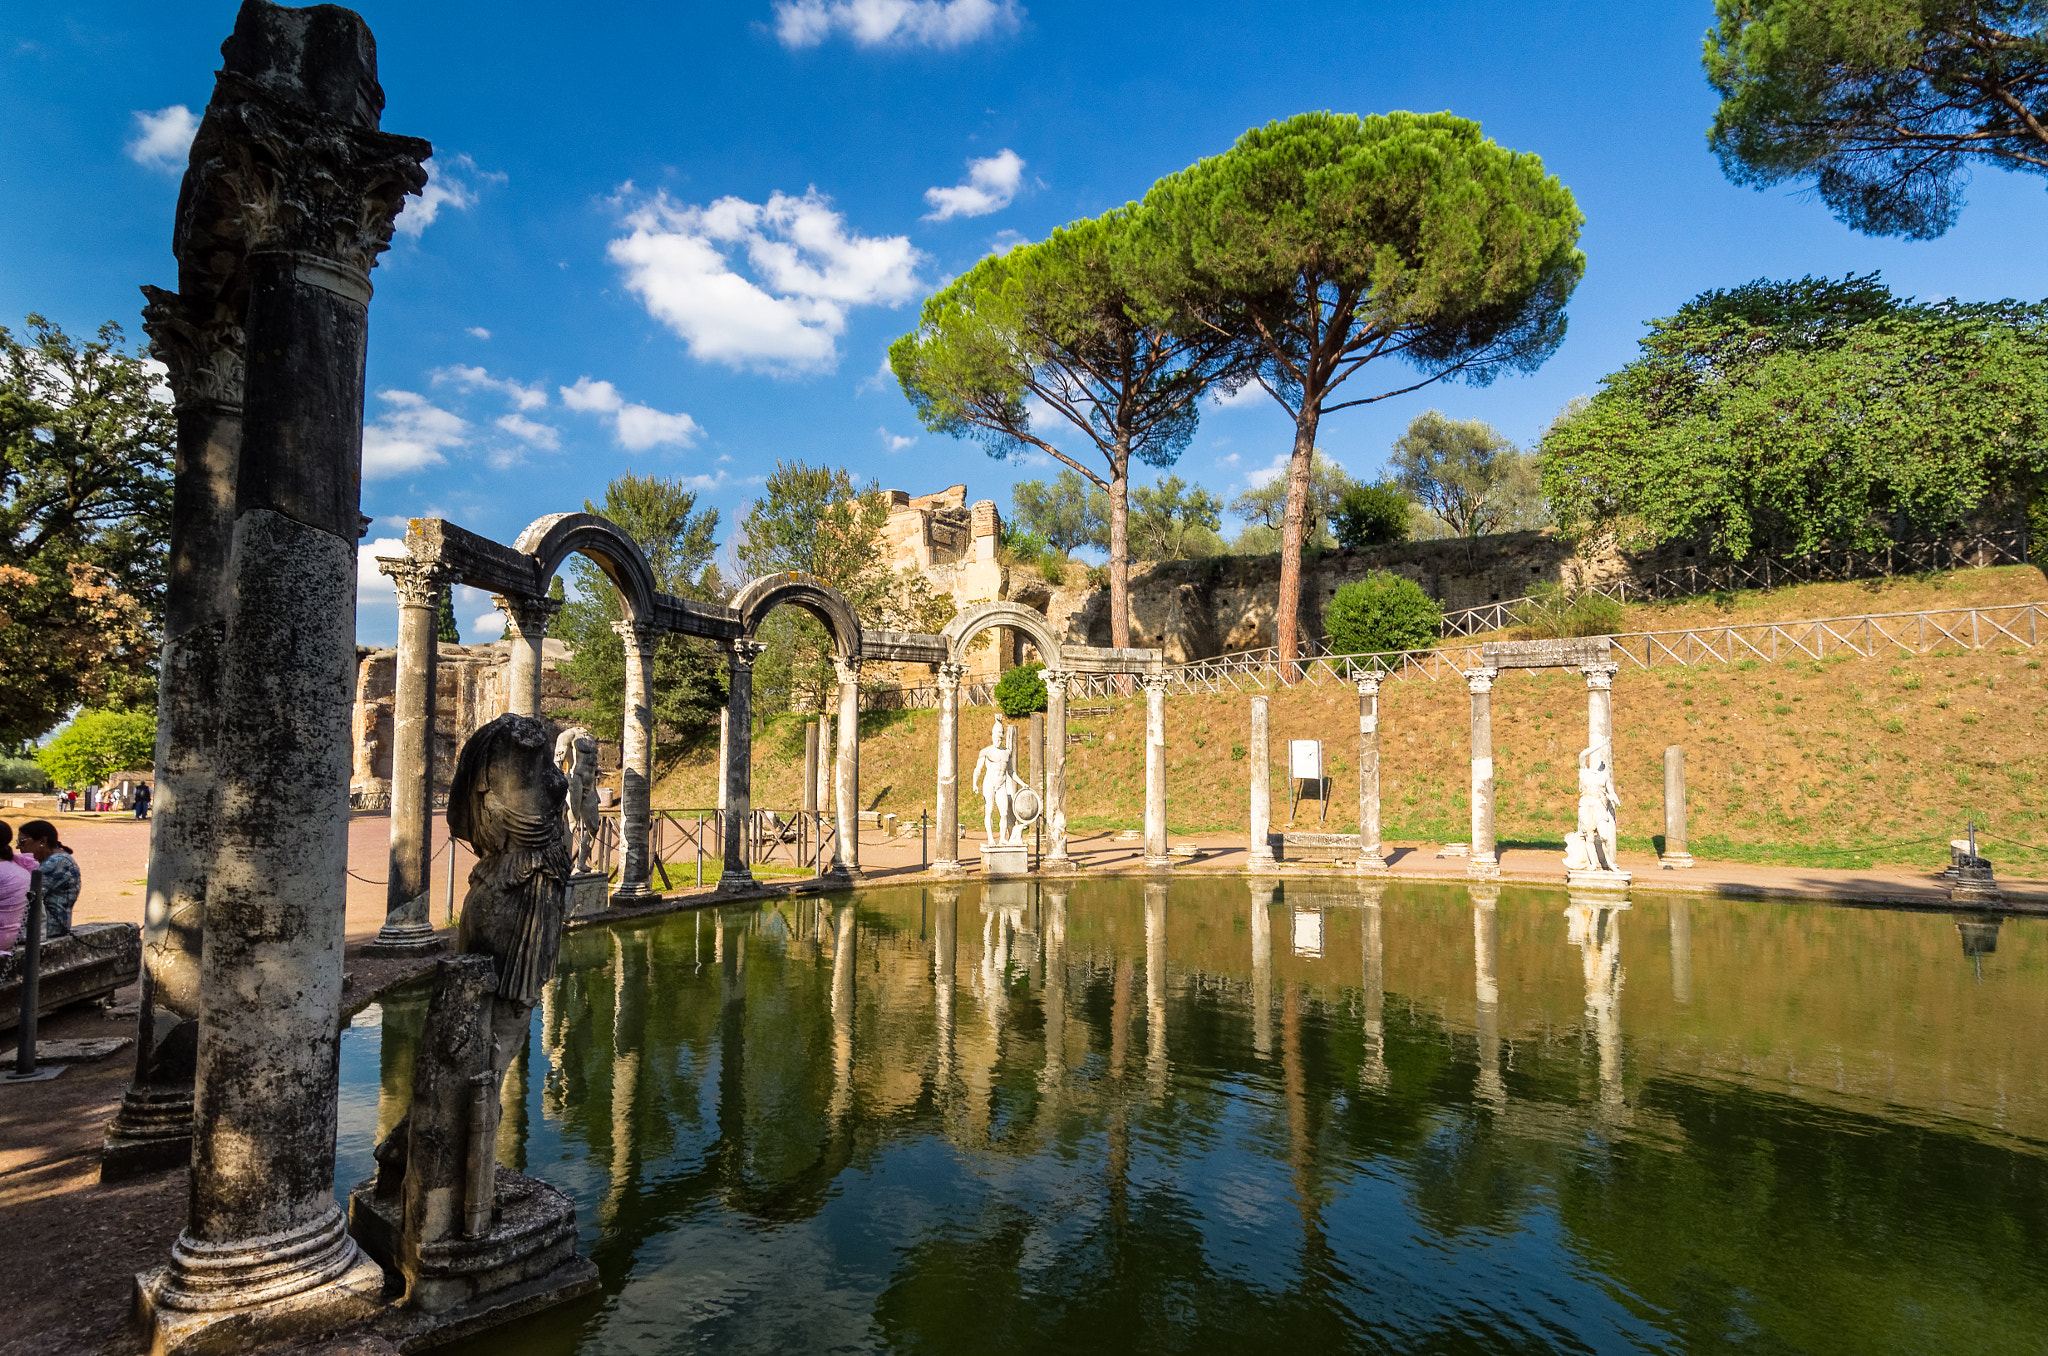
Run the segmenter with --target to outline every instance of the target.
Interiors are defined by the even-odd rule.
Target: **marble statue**
[[[985,799],[984,820],[985,840],[990,843],[1005,844],[1021,842],[1020,825],[1017,819],[1015,798],[1022,785],[1015,773],[1014,754],[1005,739],[1005,726],[999,721],[992,724],[990,744],[979,752],[971,781],[971,789],[980,792]]]
[[[598,747],[594,736],[586,728],[578,726],[564,730],[555,741],[554,763],[567,779],[568,788],[565,800],[565,810],[571,837],[572,873],[580,875],[591,872],[590,858],[599,833],[600,821],[597,790],[598,770]]]
[[[1581,751],[1578,763],[1579,802],[1576,832],[1566,834],[1565,864],[1570,871],[1616,871],[1620,869],[1616,861],[1618,797],[1611,768],[1605,756],[1593,747]]]

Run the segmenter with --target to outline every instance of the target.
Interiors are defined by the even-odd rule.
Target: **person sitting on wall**
[[[22,825],[17,834],[20,851],[15,861],[28,870],[40,869],[43,873],[45,908],[44,938],[66,935],[71,931],[73,911],[81,891],[82,877],[80,869],[70,849],[59,841],[57,829],[49,821],[35,820]]]
[[[13,850],[15,831],[11,825],[0,820],[0,939],[11,949],[19,949],[27,910],[31,868],[23,863],[27,856],[18,857]]]

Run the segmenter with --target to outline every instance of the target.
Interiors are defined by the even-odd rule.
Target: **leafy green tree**
[[[940,630],[956,611],[950,598],[934,593],[922,574],[913,570],[891,572],[882,561],[880,543],[888,509],[877,485],[858,487],[845,469],[778,461],[759,498],[747,507],[735,555],[749,577],[787,571],[806,572],[843,594],[864,626],[932,633]],[[778,608],[765,619],[756,638],[769,647],[755,666],[756,710],[762,718],[794,708],[829,709],[837,689],[830,637],[821,623],[797,608]]]
[[[1034,661],[1013,667],[1002,674],[995,688],[994,699],[1003,714],[1015,720],[1047,709],[1048,699],[1046,685],[1042,677],[1043,663]]]
[[[437,643],[457,645],[462,644],[453,605],[453,588],[444,588],[440,593],[435,638]]]
[[[1401,438],[1395,442],[1392,459],[1397,486],[1444,523],[1451,535],[1469,537],[1539,525],[1547,516],[1542,503],[1541,481],[1535,456],[1523,452],[1490,425],[1478,420],[1453,420],[1432,409],[1413,419]]]
[[[63,787],[96,786],[117,772],[153,767],[156,739],[156,718],[151,710],[83,710],[48,743],[35,750],[34,759],[54,783]]]
[[[1543,442],[1542,477],[1561,527],[1612,532],[1626,547],[1696,539],[1738,560],[1758,549],[1807,552],[1827,545],[1868,547],[1890,537],[1942,531],[1988,512],[2018,516],[2048,475],[2048,304],[1943,302],[1926,306],[1897,298],[1874,276],[1765,282],[1700,295],[1671,317],[1653,322],[1636,361],[1608,377],[1583,412],[1553,428]]]
[[[649,562],[657,589],[684,597],[721,601],[714,570],[708,563],[716,547],[717,509],[697,507],[697,495],[678,480],[627,472],[607,485],[603,505],[585,501],[585,511],[602,515],[631,536]],[[553,630],[575,651],[565,668],[583,696],[574,715],[605,735],[624,728],[625,653],[623,639],[611,628],[625,617],[618,591],[594,561],[578,556],[569,565],[578,596],[568,601]],[[657,743],[690,746],[715,733],[727,686],[724,658],[714,642],[669,634],[657,646],[650,680]],[[559,577],[550,592],[561,597]]]
[[[81,701],[96,706],[154,706],[155,629],[165,581],[175,429],[171,406],[157,398],[158,383],[138,353],[124,351],[120,327],[104,324],[93,341],[79,343],[40,316],[30,315],[26,341],[0,327],[0,656],[0,748],[38,737]]]
[[[1729,178],[1761,188],[1787,182],[1810,183],[1839,218],[1863,233],[1924,238],[1939,236],[1956,220],[1969,170],[1975,164],[2028,173],[2048,172],[2048,6],[2026,0],[1716,0],[1717,21],[1705,40],[1704,63],[1709,81],[1722,97],[1708,138]]]
[[[1430,648],[1437,642],[1442,620],[1441,608],[1413,580],[1385,571],[1373,571],[1363,580],[1341,584],[1324,611],[1325,631],[1335,654],[1380,654]]]
[[[1312,548],[1328,550],[1337,544],[1329,526],[1340,502],[1357,484],[1338,464],[1316,453],[1312,460],[1308,496],[1304,508],[1304,543]],[[1249,528],[1265,530],[1277,546],[1284,523],[1291,482],[1286,475],[1278,475],[1241,493],[1230,504],[1230,512],[1246,520]],[[1267,538],[1251,538],[1260,542]]]
[[[1056,230],[1045,239],[984,260],[925,303],[917,332],[897,340],[890,350],[891,367],[926,428],[979,441],[997,458],[1034,448],[1058,460],[1105,494],[1112,645],[1129,646],[1129,479],[1133,461],[1163,469],[1177,461],[1197,426],[1202,393],[1229,374],[1235,351],[1230,336],[1140,303],[1130,247],[1135,212],[1124,207]],[[1062,450],[1031,416],[1035,404],[1086,438],[1101,460],[1096,466]]]
[[[1481,385],[1504,371],[1534,369],[1555,349],[1565,333],[1564,306],[1585,268],[1576,244],[1582,219],[1569,191],[1532,155],[1510,152],[1485,139],[1478,125],[1450,114],[1366,116],[1308,113],[1247,131],[1231,150],[1160,180],[1145,197],[1147,294],[1160,309],[1230,338],[1257,364],[1254,379],[1287,411],[1295,426],[1282,531],[1278,639],[1283,660],[1294,657],[1313,450],[1322,416],[1453,378]],[[1363,369],[1396,359],[1414,370],[1363,395],[1345,388]]]
[[[1014,523],[1038,535],[1047,545],[1065,557],[1083,545],[1108,549],[1108,493],[1071,469],[1062,469],[1051,482],[1033,480],[1016,483],[1012,491]]]
[[[1217,532],[1221,520],[1222,500],[1202,487],[1183,482],[1177,475],[1169,475],[1152,486],[1140,486],[1132,492],[1133,508],[1130,537],[1133,551],[1141,560],[1178,560],[1218,554],[1223,546]]]
[[[1337,542],[1345,548],[1355,550],[1405,541],[1409,536],[1413,501],[1395,485],[1383,484],[1354,484],[1343,495],[1332,518],[1331,526]]]

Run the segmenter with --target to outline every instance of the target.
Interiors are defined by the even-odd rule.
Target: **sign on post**
[[[1325,793],[1321,740],[1290,740],[1289,745],[1289,774],[1293,795],[1290,807],[1291,820],[1301,799],[1313,797],[1321,803],[1321,819],[1327,820],[1328,797]]]

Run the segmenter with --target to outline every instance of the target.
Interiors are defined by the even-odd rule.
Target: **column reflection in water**
[[[1479,1071],[1475,1088],[1478,1099],[1497,1110],[1505,1109],[1506,1097],[1500,1067],[1498,960],[1499,928],[1497,907],[1500,887],[1475,884],[1468,887],[1473,907],[1477,1049]]]
[[[411,1104],[413,1063],[429,1000],[429,990],[423,985],[411,984],[390,993],[381,1000],[380,1085],[375,1143],[382,1144]]]
[[[1360,1072],[1361,1086],[1383,1089],[1388,1085],[1385,1045],[1383,943],[1382,937],[1384,885],[1362,890],[1361,927],[1363,960],[1361,1000],[1364,1037],[1364,1049]]]
[[[1629,906],[1625,901],[1573,896],[1566,911],[1569,941],[1581,950],[1585,989],[1585,1012],[1597,1044],[1601,1107],[1610,1114],[1626,1111],[1622,1080],[1622,1041],[1618,1006],[1624,979],[1620,958],[1620,918]]]
[[[959,887],[936,886],[932,889],[930,898],[933,915],[933,973],[935,1028],[933,1080],[935,1095],[943,1104],[952,1088],[955,1041],[955,986]]]
[[[855,908],[851,902],[839,906],[835,922],[831,998],[834,1082],[831,1103],[831,1116],[835,1123],[843,1120],[851,1108],[853,1091],[855,993],[854,976],[857,947]]]
[[[1254,880],[1250,882],[1251,902],[1253,1048],[1258,1057],[1270,1059],[1272,1051],[1271,1005],[1272,1001],[1271,911],[1278,886],[1272,883]]]
[[[601,1207],[601,1218],[608,1224],[616,1218],[634,1177],[637,1148],[634,1111],[641,1083],[641,1039],[644,1033],[646,993],[650,978],[640,960],[641,948],[637,944],[629,948],[623,931],[611,929],[613,991],[610,1074],[609,1188]]]
[[[1043,1008],[1045,1060],[1040,1086],[1042,1095],[1056,1100],[1063,1091],[1066,1074],[1066,915],[1068,887],[1049,883],[1041,887],[1043,972]]]
[[[1167,885],[1163,882],[1148,882],[1144,886],[1145,914],[1148,1074],[1155,1098],[1163,1098],[1166,1092],[1168,1069],[1166,1010],[1166,911]]]
[[[1680,1004],[1689,1004],[1692,996],[1692,970],[1689,901],[1678,899],[1669,904],[1669,937],[1673,1000]]]

